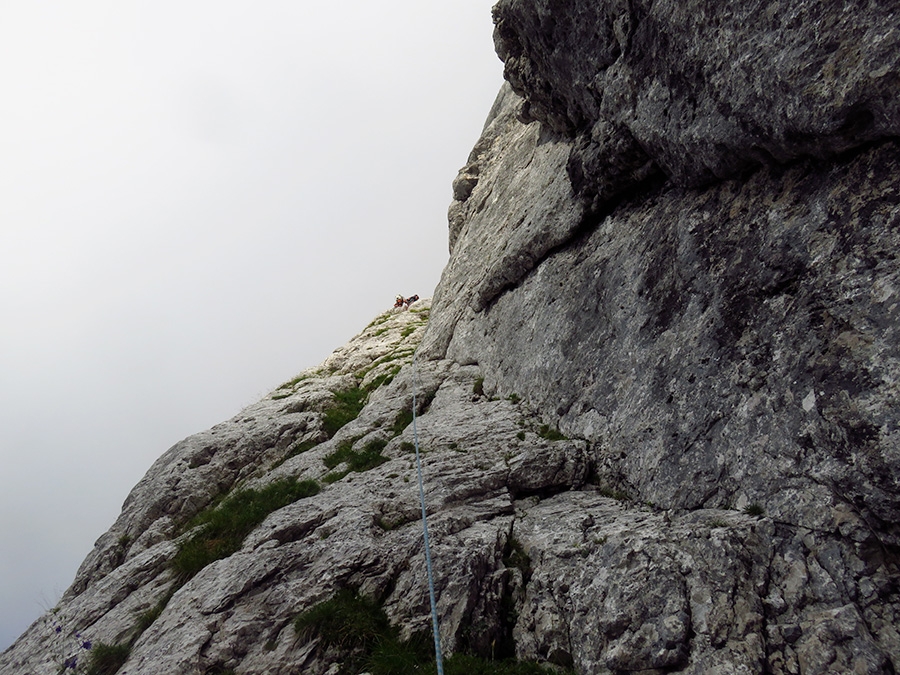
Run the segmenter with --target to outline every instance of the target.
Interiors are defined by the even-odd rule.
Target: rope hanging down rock
[[[417,418],[416,393],[419,387],[417,363],[417,351],[413,356],[413,378],[412,420],[420,502],[421,507],[424,538],[424,543],[432,619],[436,661],[438,675],[443,675],[443,666],[438,619],[436,608],[434,583],[427,520],[422,471],[416,422]]]

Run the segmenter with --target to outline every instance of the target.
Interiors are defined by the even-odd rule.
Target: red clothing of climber
[[[395,308],[402,307],[407,308],[413,303],[420,299],[418,295],[411,296],[408,298],[404,298],[404,296],[398,294],[396,297],[394,306]]]

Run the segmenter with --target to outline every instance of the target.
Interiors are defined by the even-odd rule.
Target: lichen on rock
[[[57,620],[109,644],[134,641],[123,673],[330,673],[361,668],[355,657],[296,630],[295,619],[341,593],[355,592],[383,610],[398,640],[409,640],[431,626],[413,448],[420,444],[442,640],[446,653],[527,660],[578,673],[894,673],[900,666],[900,434],[898,430],[900,239],[899,16],[888,3],[782,2],[500,0],[495,9],[496,43],[508,76],[481,136],[454,184],[449,217],[450,259],[433,299],[379,316],[353,341],[229,421],[185,440],[163,455],[134,489],[112,529],[100,538],[58,607]],[[260,489],[288,478],[319,481],[322,491],[273,510],[243,539],[238,550],[179,582],[170,566],[196,515],[235,489]],[[57,672],[64,647],[44,616],[0,657],[0,673]]]

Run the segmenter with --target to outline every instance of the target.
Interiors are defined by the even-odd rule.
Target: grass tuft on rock
[[[365,444],[362,450],[357,451],[352,448],[353,441],[348,441],[340,444],[337,449],[324,457],[323,461],[327,468],[332,469],[345,462],[350,471],[361,472],[377,467],[390,459],[380,453],[388,443],[382,439],[372,439]]]
[[[473,394],[477,396],[484,396],[484,377],[480,377],[475,380],[473,387]]]
[[[744,508],[744,513],[747,515],[756,517],[763,516],[765,512],[764,508],[760,504],[756,503],[752,503]]]
[[[527,584],[531,577],[533,571],[530,556],[526,553],[522,544],[512,534],[508,539],[505,546],[503,554],[503,564],[508,568],[516,568],[521,572],[524,583]]]
[[[114,645],[110,645],[100,642],[94,644],[91,649],[86,671],[86,675],[114,675],[128,659],[131,649],[130,643]]]
[[[323,482],[327,484],[332,484],[339,481],[351,472],[348,470],[344,470],[342,471],[334,471],[330,472],[323,477]]]
[[[326,409],[323,420],[323,428],[330,438],[340,429],[348,423],[356,419],[364,406],[368,395],[368,389],[357,387],[346,390],[335,392],[332,404]]]
[[[405,408],[398,413],[390,428],[391,433],[395,436],[399,435],[413,422],[413,413],[411,408]]]
[[[134,636],[132,639],[132,643],[150,627],[162,613],[170,600],[178,588],[178,585],[173,585],[157,602],[154,606],[138,615],[136,624],[134,630]]]
[[[298,636],[307,640],[318,637],[324,647],[335,647],[341,650],[352,651],[358,650],[368,652],[374,649],[390,631],[390,626],[386,616],[376,602],[349,589],[342,589],[330,599],[311,608],[297,617],[293,623]]]
[[[373,675],[406,675],[417,672],[435,672],[434,645],[430,632],[417,633],[408,640],[400,640],[398,630],[391,626],[384,611],[376,601],[350,589],[342,589],[331,598],[309,609],[295,618],[294,627],[299,637],[306,642],[319,638],[321,648],[340,651],[343,662],[342,673],[369,673]],[[508,660],[489,660],[465,654],[454,654],[445,661],[445,674],[450,675],[552,675],[558,672],[531,662]]]
[[[365,387],[366,391],[374,391],[380,387],[391,383],[396,375],[401,370],[402,366],[396,366],[388,371],[377,376]]]
[[[571,672],[555,670],[533,662],[523,661],[517,661],[512,659],[496,660],[490,660],[475,656],[464,654],[453,654],[446,660],[444,669],[445,675],[564,675]]]
[[[542,424],[537,431],[537,432],[540,437],[550,441],[567,440],[567,437],[557,429],[547,424]]]
[[[239,549],[245,537],[271,513],[300,499],[318,494],[320,485],[314,480],[298,481],[294,478],[285,478],[258,489],[241,490],[225,498],[221,503],[198,514],[190,523],[189,527],[202,526],[201,530],[182,544],[172,563],[176,573],[184,578],[190,578],[213,561],[227,557]]]

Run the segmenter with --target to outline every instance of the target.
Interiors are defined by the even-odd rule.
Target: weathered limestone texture
[[[319,367],[304,373],[233,419],[179,443],[160,458],[130,495],[117,522],[99,540],[56,610],[39,620],[0,659],[0,675],[51,675],[75,652],[68,630],[111,644],[134,643],[118,675],[358,673],[346,654],[296,632],[294,617],[348,587],[376,600],[404,639],[428,628],[430,619],[410,420],[415,393],[443,648],[487,657],[519,657],[580,674],[895,674],[900,667],[900,11],[889,2],[656,0],[501,0],[495,8],[495,41],[508,78],[454,187],[449,216],[450,259],[433,299],[384,314]],[[273,485],[286,478],[317,481],[322,491],[274,510],[232,552],[187,578],[176,575],[172,560],[196,531],[188,523],[222,496]],[[355,391],[366,403],[350,421],[333,422],[337,399]]]
[[[555,130],[578,134],[572,160],[579,188],[604,197],[618,177],[651,161],[679,185],[705,184],[772,160],[782,162],[804,156],[825,157],[900,133],[898,7],[888,2],[842,2],[810,0],[742,0],[736,3],[713,0],[613,0],[607,3],[561,0],[500,0],[495,8],[497,50],[505,62],[505,76],[526,99],[529,114]]]

